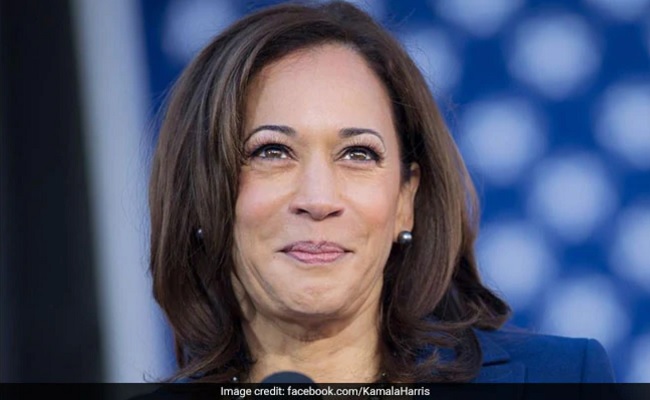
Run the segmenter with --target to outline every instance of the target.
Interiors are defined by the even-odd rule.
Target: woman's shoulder
[[[549,335],[539,334],[519,329],[509,328],[493,331],[475,330],[483,355],[483,365],[476,382],[493,382],[497,381],[514,382],[614,382],[614,376],[609,358],[603,346],[596,339],[580,338],[571,338]]]

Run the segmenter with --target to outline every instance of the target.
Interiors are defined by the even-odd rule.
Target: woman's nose
[[[341,189],[340,184],[332,167],[320,163],[312,162],[304,168],[296,184],[296,190],[290,206],[291,213],[309,216],[311,219],[320,221],[330,217],[342,215],[344,209],[340,194]]]

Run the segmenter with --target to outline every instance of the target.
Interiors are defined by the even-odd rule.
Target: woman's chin
[[[338,320],[344,319],[350,314],[349,303],[336,301],[330,302],[318,302],[303,304],[285,304],[278,313],[278,317],[286,321],[301,325],[321,324]]]
[[[316,285],[312,282],[308,285],[302,285],[298,282],[292,288],[286,287],[275,292],[283,295],[274,298],[273,305],[266,310],[274,318],[278,318],[284,321],[300,325],[324,324],[342,322],[358,316],[370,308],[364,306],[380,300],[373,298],[379,295],[381,288],[369,291],[363,288],[347,286],[339,284],[333,286],[329,283],[322,285]]]

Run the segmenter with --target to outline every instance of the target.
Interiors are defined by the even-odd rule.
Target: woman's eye
[[[360,147],[355,147],[347,150],[343,158],[354,161],[377,161],[379,158],[378,154],[374,151],[368,148]]]
[[[274,144],[270,145],[265,145],[259,148],[252,153],[252,156],[267,159],[284,159],[289,158],[289,154],[288,150],[285,146]]]

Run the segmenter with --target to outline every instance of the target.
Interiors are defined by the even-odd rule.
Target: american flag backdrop
[[[400,38],[425,75],[473,176],[482,202],[482,226],[477,246],[480,266],[487,283],[501,293],[515,309],[513,323],[541,333],[597,338],[608,350],[620,382],[650,381],[650,1],[644,0],[400,0],[355,1]],[[147,66],[153,110],[180,70],[210,38],[245,13],[276,2],[213,0],[140,0],[146,38]]]

